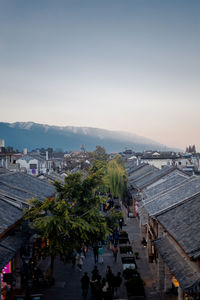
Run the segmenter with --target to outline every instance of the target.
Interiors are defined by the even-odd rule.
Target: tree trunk
[[[55,255],[51,255],[50,271],[50,279],[52,282],[52,284],[54,280],[53,277],[54,264],[55,260]]]

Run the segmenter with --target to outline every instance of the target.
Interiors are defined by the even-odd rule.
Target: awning
[[[170,270],[171,274],[175,276],[183,290],[190,293],[196,293],[194,294],[200,293],[200,274],[197,267],[196,263],[191,261],[183,251],[173,240],[166,236],[163,237],[158,239],[154,241],[154,243],[156,247],[164,262],[166,263]]]
[[[21,232],[16,232],[12,234],[9,234],[0,240],[0,270],[2,270],[7,263],[14,257],[21,247],[24,242],[25,242],[26,238]]]

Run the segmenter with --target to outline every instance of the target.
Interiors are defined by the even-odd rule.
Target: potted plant
[[[133,253],[135,254],[135,258],[138,259],[139,259],[139,252],[137,252]]]
[[[128,297],[135,296],[145,296],[144,286],[144,282],[143,281],[140,277],[141,276],[134,276],[130,278],[125,282],[125,284],[127,291]]]
[[[123,245],[125,246],[121,246],[120,249],[120,253],[123,254],[132,254],[133,253],[132,248],[132,247],[128,245]]]
[[[125,231],[120,231],[119,236],[121,238],[128,238],[128,233]]]
[[[140,276],[137,270],[136,269],[128,268],[123,271],[123,276],[125,280],[127,280],[133,277],[138,277]]]

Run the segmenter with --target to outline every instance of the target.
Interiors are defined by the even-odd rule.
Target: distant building
[[[51,160],[47,160],[44,158],[38,155],[33,155],[35,156],[29,155],[25,155],[15,161],[17,162],[15,163],[19,164],[21,171],[23,171],[23,170],[28,174],[33,175],[37,175],[43,173],[45,174],[51,172],[52,170],[52,162]]]
[[[4,147],[5,149],[5,140],[4,139],[0,139],[0,147]]]

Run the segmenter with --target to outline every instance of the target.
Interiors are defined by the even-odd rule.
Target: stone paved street
[[[72,266],[70,263],[64,264],[58,260],[55,263],[55,271],[54,276],[56,280],[54,285],[48,289],[44,293],[44,300],[81,300],[82,298],[81,293],[81,289],[80,280],[84,272],[88,272],[89,277],[91,278],[91,272],[93,269],[95,264],[94,263],[93,251],[90,249],[86,256],[86,259],[84,259],[83,270],[80,272],[77,268]],[[98,264],[98,268],[102,277],[104,276],[107,265],[110,265],[112,270],[115,275],[117,272],[122,271],[122,266],[120,257],[118,255],[117,263],[114,262],[113,257],[111,250],[109,250],[107,246],[104,246],[104,264]],[[122,283],[121,294],[121,298],[123,299],[127,298],[125,289]],[[90,300],[90,294],[88,298]]]
[[[58,260],[55,263],[54,278],[55,276],[55,284],[42,292],[44,295],[44,300],[82,300],[81,291],[81,287],[80,280],[85,270],[91,278],[91,272],[94,267],[94,261],[93,252],[90,248],[84,261],[82,272],[80,271],[70,263],[64,264]],[[141,236],[138,221],[136,218],[127,218],[126,209],[123,208],[124,219],[126,225],[122,228],[128,232],[130,241],[134,252],[139,252],[139,257],[140,257],[137,261],[136,259],[138,270],[141,276],[145,283],[145,287],[146,297],[147,300],[175,300],[176,297],[169,295],[161,295],[157,293],[156,288],[156,264],[149,264],[148,262],[146,250],[141,244]],[[102,277],[104,277],[107,265],[110,265],[115,275],[118,271],[122,272],[122,266],[120,254],[118,253],[117,263],[114,262],[112,253],[106,244],[104,247],[104,265],[98,264],[98,268]],[[120,299],[128,299],[123,281],[121,289]],[[88,300],[92,299],[89,291]]]

